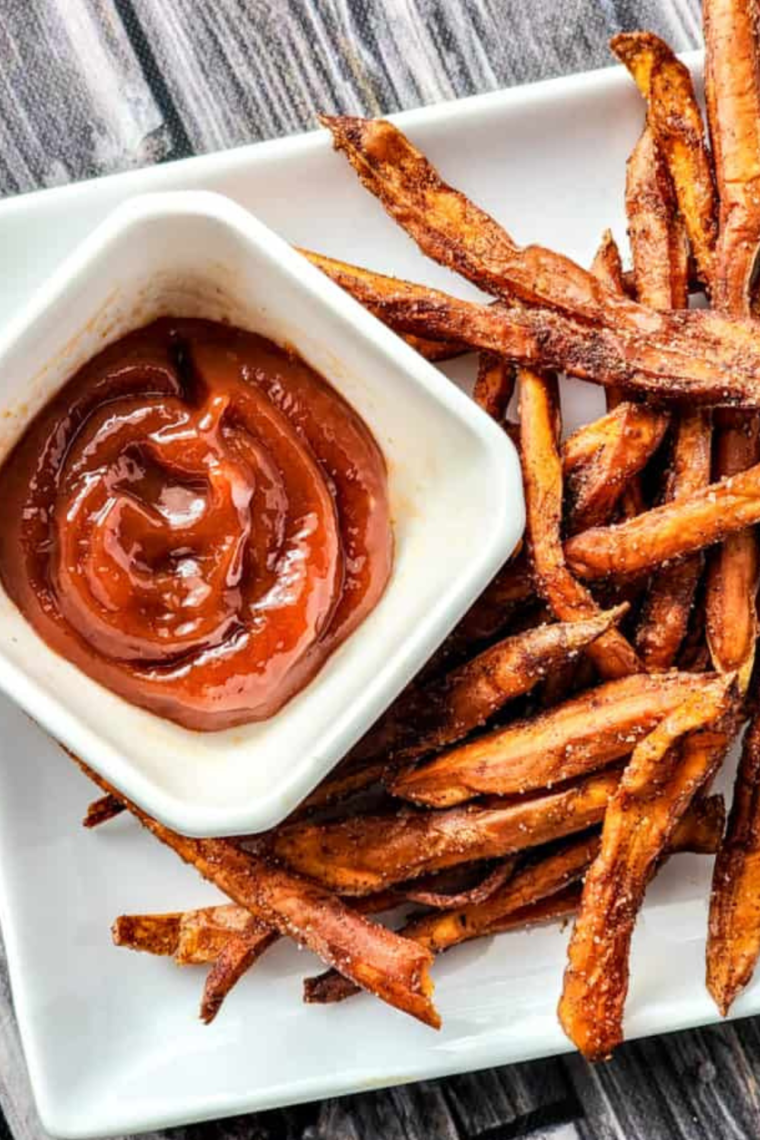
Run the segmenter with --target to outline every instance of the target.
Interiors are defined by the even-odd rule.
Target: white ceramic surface
[[[0,336],[0,459],[38,409],[99,348],[160,315],[203,316],[247,327],[296,350],[337,388],[370,426],[386,458],[395,543],[394,570],[381,602],[310,683],[276,715],[262,722],[213,733],[192,732],[137,708],[101,686],[49,649],[0,590],[0,686],[54,735],[161,821],[186,834],[217,835],[260,831],[281,821],[349,749],[430,655],[516,545],[524,520],[519,462],[513,444],[472,402],[289,246],[228,197],[196,190],[139,196],[121,204],[82,244]]]
[[[555,927],[478,942],[449,952],[435,967],[436,998],[445,1026],[436,1034],[363,995],[337,1007],[307,1007],[300,1003],[301,978],[319,968],[311,955],[278,944],[239,985],[212,1028],[203,1028],[195,1017],[203,975],[110,947],[108,927],[115,914],[131,910],[170,909],[212,901],[216,894],[127,819],[93,835],[76,826],[92,790],[49,741],[12,706],[0,701],[0,903],[19,1021],[40,1110],[49,1130],[71,1136],[99,1136],[284,1104],[551,1054],[568,1047],[555,1019],[567,935]],[[519,240],[540,239],[587,262],[605,225],[624,239],[623,191],[625,159],[641,128],[643,106],[627,76],[611,70],[406,114],[399,119],[447,175],[502,219]],[[0,312],[21,302],[30,285],[123,196],[146,188],[209,187],[234,196],[293,241],[465,292],[456,279],[426,263],[362,189],[322,136],[313,135],[23,199],[0,206],[0,243],[14,272],[0,276]],[[704,946],[710,859],[678,855],[653,884],[635,935],[626,1028],[631,1037],[715,1021],[717,1013],[704,988]],[[602,408],[601,396],[591,385],[564,385],[567,425],[590,419]],[[735,1003],[736,1016],[760,1011],[760,979]]]

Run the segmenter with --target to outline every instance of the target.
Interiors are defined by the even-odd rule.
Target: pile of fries
[[[760,13],[752,0],[704,0],[709,143],[689,73],[662,41],[645,32],[619,35],[611,43],[644,97],[645,125],[628,163],[626,201],[633,269],[624,273],[617,245],[607,232],[589,271],[547,248],[518,246],[498,223],[449,185],[398,129],[388,122],[329,116],[322,121],[362,182],[426,255],[472,282],[493,300],[471,303],[306,251],[302,253],[431,361],[478,351],[474,399],[516,440],[522,460],[528,521],[525,547],[506,565],[421,674],[290,820],[266,835],[237,840],[184,838],[161,825],[88,770],[105,795],[90,807],[85,823],[94,827],[125,808],[228,897],[227,905],[170,914],[121,916],[112,928],[117,944],[209,966],[200,1013],[209,1022],[235,983],[280,936],[306,945],[322,958],[328,971],[305,982],[306,1002],[338,1002],[363,989],[434,1027],[439,1025],[429,973],[435,954],[467,940],[575,916],[558,1014],[567,1034],[588,1059],[607,1058],[621,1040],[631,934],[649,882],[666,860],[683,849],[716,855],[707,947],[707,986],[723,1014],[751,976],[760,948],[760,718],[753,708],[760,523],[760,325],[754,320],[756,260],[760,239]],[[557,372],[606,386],[608,413],[561,442]],[[722,802],[709,788],[732,743],[749,720],[726,835]],[[406,917],[396,931],[372,919],[404,903]],[[515,386],[519,397],[519,424],[506,418]],[[703,294],[710,307],[688,308],[692,294]]]

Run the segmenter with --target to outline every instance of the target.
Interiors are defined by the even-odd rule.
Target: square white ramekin
[[[194,733],[135,707],[97,684],[48,648],[0,590],[0,686],[51,733],[162,822],[188,835],[224,835],[262,830],[279,822],[316,784],[377,717],[433,651],[519,541],[525,518],[517,453],[504,433],[439,373],[247,211],[221,195],[194,191],[146,195],[123,204],[68,259],[0,337],[0,459],[5,456],[28,422],[84,361],[123,333],[165,314],[225,319],[293,347],[349,400],[372,429],[387,459],[397,555],[391,581],[379,605],[307,687],[270,720],[216,733]]]

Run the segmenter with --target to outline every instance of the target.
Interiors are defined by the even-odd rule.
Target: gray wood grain
[[[617,30],[648,25],[682,50],[699,43],[699,0],[384,0],[65,0],[1,0],[0,35],[0,192],[7,194],[296,131],[313,125],[316,110],[382,113],[610,63],[605,41]],[[521,1135],[536,1140],[702,1140],[760,1136],[760,1024],[754,1020],[625,1046],[612,1063],[592,1069],[577,1057],[548,1060],[171,1131],[179,1140],[428,1140],[503,1140]],[[0,1139],[43,1140],[22,1058],[0,944],[0,1099],[8,1125],[0,1123]]]

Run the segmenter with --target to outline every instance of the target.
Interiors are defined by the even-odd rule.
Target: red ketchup
[[[384,458],[366,424],[344,399],[298,356],[255,334],[209,321],[164,318],[121,339],[86,363],[34,420],[1,467],[0,578],[8,594],[46,643],[89,675],[133,703],[192,729],[213,730],[271,717],[314,676],[329,655],[371,611],[384,591],[392,567],[393,543]]]

